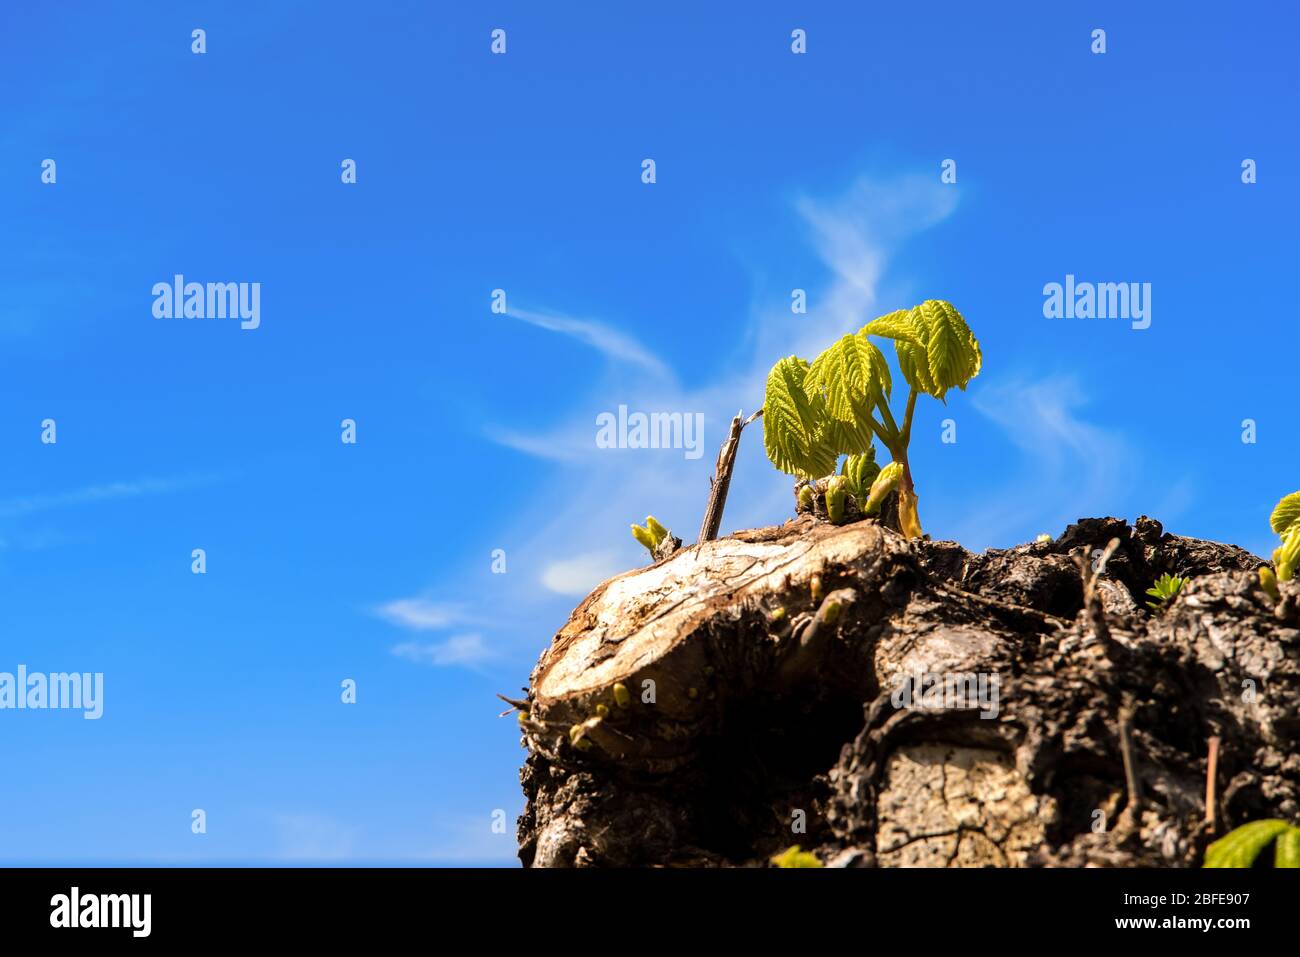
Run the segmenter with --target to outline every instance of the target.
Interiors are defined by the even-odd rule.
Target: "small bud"
[[[822,613],[824,623],[828,625],[834,624],[840,616],[842,609],[842,605],[837,601],[830,601],[825,606]]]
[[[603,718],[608,716],[610,712],[608,706],[602,703],[598,703],[596,706],[595,711],[597,715]]]
[[[1052,539],[1052,536],[1046,533],[1042,533],[1037,536],[1036,541],[1041,544],[1051,543]]]
[[[845,512],[845,479],[841,476],[834,476],[828,480],[825,497],[828,518],[832,524],[839,524],[843,521]]]
[[[820,603],[823,597],[823,589],[822,580],[820,574],[814,574],[811,579],[810,584],[810,591],[813,603]]]
[[[775,625],[784,621],[787,616],[787,609],[783,606],[781,606],[772,611],[770,618],[770,622]]]
[[[884,499],[898,484],[902,475],[902,465],[898,462],[891,462],[880,470],[872,485],[865,505],[863,509],[864,513],[870,515],[877,514]]]
[[[814,509],[815,495],[811,486],[804,485],[800,487],[797,497],[797,503],[796,510],[800,513],[810,512]]]
[[[629,689],[622,683],[615,683],[612,689],[615,701],[618,707],[624,709],[629,707],[631,702],[631,695]]]
[[[1261,587],[1269,597],[1276,601],[1280,600],[1280,596],[1277,586],[1277,578],[1273,570],[1266,566],[1261,566],[1258,570],[1258,574]]]
[[[651,533],[647,528],[633,524],[631,530],[633,537],[653,555],[656,544]]]
[[[652,516],[647,516],[646,521],[646,526],[653,540],[654,547],[657,547],[669,534],[668,530]]]

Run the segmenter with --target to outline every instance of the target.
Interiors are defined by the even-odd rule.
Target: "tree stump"
[[[518,828],[521,860],[528,866],[765,866],[773,855],[796,843],[831,866],[1198,865],[1207,842],[1249,819],[1300,816],[1300,588],[1286,582],[1276,603],[1257,587],[1258,558],[1238,548],[1166,534],[1154,520],[1082,519],[1056,540],[976,555],[951,542],[908,541],[871,518],[836,527],[810,514],[784,524],[704,542],[602,583],[579,605],[535,667],[521,724],[529,755],[520,776],[528,802]],[[1165,610],[1147,610],[1144,591],[1164,571],[1191,579]],[[1207,789],[1208,739],[1218,737],[1216,780]],[[1087,570],[1114,539],[1116,543],[1100,575]]]

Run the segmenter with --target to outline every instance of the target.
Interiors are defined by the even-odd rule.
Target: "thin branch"
[[[1121,544],[1118,538],[1112,538],[1093,564],[1089,562],[1086,548],[1075,551],[1074,558],[1082,578],[1084,607],[1083,612],[1084,619],[1091,627],[1093,638],[1107,645],[1111,639],[1103,605],[1097,587],[1099,579],[1104,575],[1107,563]]]
[[[530,710],[530,705],[528,701],[519,699],[513,699],[497,692],[496,696],[503,701],[511,705],[511,709],[501,713],[502,717],[514,711],[519,711],[527,714]]]
[[[742,413],[738,412],[731,423],[728,435],[719,452],[698,540],[700,543],[716,539],[720,528],[742,430],[763,414],[763,407],[742,421]]]
[[[1219,736],[1213,736],[1208,739],[1208,760],[1206,784],[1206,815],[1205,819],[1208,826],[1209,833],[1213,834],[1216,829],[1216,803],[1217,799],[1216,790],[1217,766],[1220,741]]]
[[[1126,810],[1134,824],[1138,823],[1136,815],[1140,810],[1142,802],[1142,794],[1140,781],[1137,775],[1133,753],[1131,728],[1133,715],[1131,704],[1125,703],[1119,711],[1119,736],[1123,762],[1128,799]]]

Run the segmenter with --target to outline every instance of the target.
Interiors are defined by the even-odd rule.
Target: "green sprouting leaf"
[[[820,868],[824,866],[813,853],[801,851],[800,845],[794,845],[782,853],[771,857],[770,861],[779,868]]]
[[[1283,535],[1300,520],[1300,491],[1289,494],[1281,499],[1271,514],[1270,523],[1273,531],[1279,535]]]
[[[1275,868],[1300,868],[1300,828],[1293,826],[1278,836],[1276,840],[1274,864]]]
[[[853,455],[862,454],[871,449],[875,435],[869,423],[872,415],[872,407],[865,402],[854,404],[854,417],[852,421],[845,421],[828,416],[818,437],[837,454]]]
[[[646,521],[646,526],[653,540],[656,548],[669,534],[669,530],[656,520],[654,516],[647,516]]]
[[[928,300],[910,310],[900,310],[874,320],[863,327],[862,333],[894,339],[900,368],[911,387],[942,400],[948,389],[955,387],[964,389],[967,383],[979,373],[983,358],[978,343],[961,315],[950,303],[940,300]]]
[[[1274,553],[1274,560],[1278,581],[1288,581],[1292,579],[1296,570],[1300,565],[1300,523],[1292,525],[1286,532],[1281,545]]]
[[[1273,818],[1245,824],[1211,844],[1206,850],[1204,868],[1250,868],[1262,851],[1277,837],[1292,827],[1285,821]]]
[[[935,382],[929,371],[929,363],[927,351],[924,345],[901,341],[895,341],[895,347],[901,371],[911,387],[916,390],[939,398],[943,397],[944,392]]]
[[[881,395],[888,397],[892,388],[888,366],[881,351],[864,336],[848,334],[844,336],[814,359],[805,378],[804,388],[809,394],[821,397],[830,416],[838,421],[850,423],[858,421],[864,409],[868,412]]]
[[[1157,610],[1161,609],[1180,592],[1187,579],[1165,573],[1155,581],[1153,587],[1146,590],[1147,595],[1151,596],[1156,600],[1147,602],[1148,607]]]
[[[924,345],[926,333],[924,328],[913,314],[912,310],[896,310],[869,323],[860,330],[860,335],[876,335],[884,338]]]
[[[656,544],[652,535],[648,529],[639,525],[631,524],[631,531],[634,538],[650,552],[653,557]]]
[[[865,505],[871,485],[880,471],[880,467],[875,460],[875,450],[873,446],[868,448],[867,452],[846,457],[840,473],[845,477],[848,488],[860,505]]]
[[[955,387],[965,389],[967,383],[979,373],[982,360],[979,345],[960,313],[948,302],[940,300],[927,300],[915,308],[928,330],[927,349],[930,375],[936,386],[943,391]]]
[[[873,515],[878,512],[886,496],[897,487],[902,476],[902,465],[898,462],[891,462],[881,469],[871,485],[867,499],[862,505],[862,511],[868,515]]]
[[[772,367],[767,380],[763,421],[765,447],[769,458],[778,469],[789,474],[807,478],[821,477],[833,471],[837,457],[826,436],[828,420],[822,399],[805,391],[804,384],[808,371],[808,364],[797,357],[791,356],[780,360]]]

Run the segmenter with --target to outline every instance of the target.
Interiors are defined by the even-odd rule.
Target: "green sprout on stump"
[[[645,526],[631,525],[632,536],[649,551],[652,559],[657,561],[671,554],[681,547],[681,539],[676,537],[652,516],[647,516]]]
[[[801,851],[800,845],[793,845],[785,851],[770,858],[770,862],[779,868],[820,868],[824,866],[821,862],[813,853]]]
[[[881,467],[875,462],[875,450],[873,445],[866,453],[847,456],[841,468],[841,474],[846,481],[848,489],[859,503],[865,503],[870,492],[873,483],[881,471]]]
[[[959,312],[948,302],[930,299],[911,309],[894,311],[867,324],[857,333],[844,336],[809,363],[793,355],[777,361],[768,375],[764,408],[765,447],[770,460],[779,470],[808,481],[833,474],[839,455],[874,455],[873,440],[878,438],[897,466],[900,529],[908,539],[922,536],[915,486],[907,459],[916,400],[922,393],[944,401],[949,388],[964,388],[979,373],[982,361],[979,344]],[[882,352],[867,338],[871,336],[893,339],[900,371],[910,388],[900,426],[888,405],[893,390],[890,370]]]
[[[896,489],[903,474],[903,466],[898,462],[891,462],[883,468],[879,472],[869,488],[862,509],[865,514],[874,515],[878,513],[883,502],[889,493]]]
[[[1270,843],[1275,843],[1273,867],[1278,868],[1300,868],[1300,828],[1278,819],[1268,819],[1249,823],[1237,828],[1213,843],[1205,851],[1204,868],[1251,868]]]
[[[1294,492],[1281,499],[1271,514],[1270,523],[1273,531],[1281,537],[1281,543],[1272,555],[1277,581],[1287,581],[1292,579],[1300,562],[1300,492]],[[1261,582],[1268,587],[1261,574]]]
[[[656,549],[669,533],[667,529],[652,516],[647,516],[645,526],[631,525],[632,536],[649,551],[653,557]]]
[[[1152,597],[1156,600],[1146,602],[1148,607],[1157,611],[1163,610],[1167,603],[1177,596],[1187,579],[1165,573],[1156,580],[1152,588],[1147,589],[1146,594]]]

